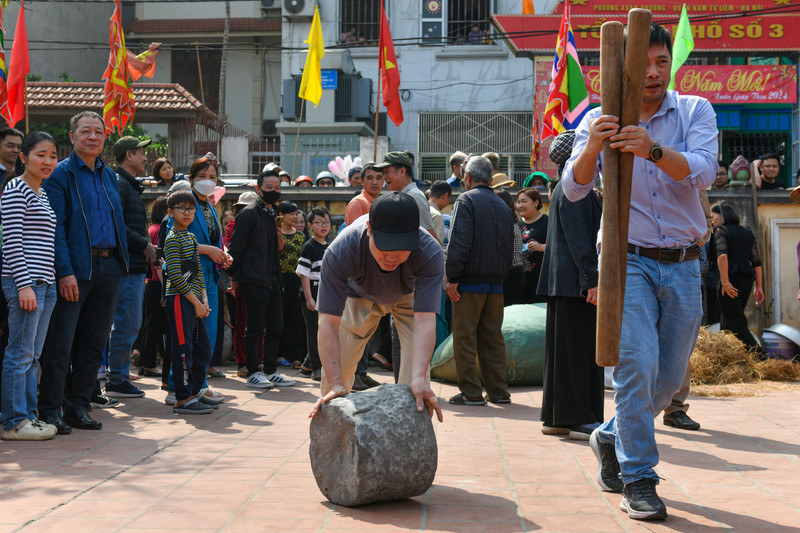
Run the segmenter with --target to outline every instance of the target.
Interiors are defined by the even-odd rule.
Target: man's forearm
[[[318,343],[320,360],[321,360],[330,389],[337,385],[345,387],[344,380],[341,369],[341,358],[339,336],[341,317],[319,312],[318,315]]]
[[[436,331],[436,322],[435,313],[429,312],[422,313],[414,312],[414,326],[412,342],[412,379],[420,377],[427,379],[428,375],[428,369],[435,345]]]

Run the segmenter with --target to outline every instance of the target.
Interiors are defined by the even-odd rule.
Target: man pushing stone
[[[415,397],[418,412],[426,408],[431,416],[435,411],[440,422],[443,415],[429,382],[429,365],[435,342],[435,313],[439,310],[444,261],[441,247],[429,233],[419,228],[419,210],[413,198],[401,192],[392,192],[375,199],[368,214],[361,217],[342,231],[327,249],[323,258],[317,304],[319,315],[319,352],[323,367],[322,398],[317,401],[310,415],[314,417],[325,403],[350,391],[358,361],[382,317],[389,312],[393,314],[401,344],[401,361],[398,382],[409,385]]]

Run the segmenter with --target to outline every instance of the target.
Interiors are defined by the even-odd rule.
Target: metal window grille
[[[501,155],[500,170],[520,184],[529,173],[531,145],[532,112],[488,113],[420,113],[419,118],[419,135],[420,179],[436,180],[449,178],[451,171],[448,164],[449,156],[456,151],[477,154],[493,151]]]
[[[449,0],[447,9],[448,19],[448,43],[453,44],[492,44],[491,35],[492,31],[489,21],[489,16],[492,12],[492,0]],[[473,32],[473,28],[477,28],[477,32]]]
[[[758,133],[744,133],[733,131],[723,131],[723,147],[728,146],[722,158],[729,163],[737,156],[741,154],[749,161],[762,158],[765,154],[776,153],[780,156],[781,170],[777,179],[784,184],[791,182],[787,160],[791,143],[790,132]]]
[[[283,168],[290,172],[294,166],[296,174],[293,179],[302,174],[309,175],[313,180],[318,173],[324,170],[328,170],[328,163],[338,156],[344,157],[349,154],[353,157],[358,156],[360,148],[358,136],[326,137],[319,137],[301,136],[298,146],[297,160],[295,165],[294,142],[294,136],[287,136],[281,160]]]
[[[341,0],[340,7],[340,29],[339,44],[344,44],[350,46],[377,46],[379,37],[380,21],[380,0]]]

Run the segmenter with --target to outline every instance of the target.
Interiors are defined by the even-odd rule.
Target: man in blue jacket
[[[55,256],[59,295],[51,320],[42,356],[39,404],[40,418],[57,427],[60,434],[70,433],[73,426],[79,429],[101,429],[103,424],[92,419],[88,413],[97,375],[111,327],[121,278],[128,272],[128,254],[123,213],[118,190],[116,173],[100,160],[105,138],[105,127],[102,117],[95,112],[83,111],[71,118],[69,135],[74,147],[70,157],[60,162],[44,186],[57,219],[55,242]]]

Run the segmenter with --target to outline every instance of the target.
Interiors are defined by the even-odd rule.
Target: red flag
[[[403,122],[403,113],[399,94],[400,76],[388,22],[382,1],[381,6],[381,16],[379,42],[379,68],[382,72],[383,103],[387,110],[388,115],[397,127]]]
[[[9,125],[11,121],[10,111],[8,106],[7,83],[8,70],[7,66],[4,42],[5,31],[3,25],[3,11],[6,7],[4,2],[0,1],[0,114],[6,121]]]
[[[115,0],[115,10],[111,18],[109,41],[110,45],[109,64],[102,78],[106,81],[104,90],[105,94],[103,116],[106,126],[106,134],[110,133],[116,128],[121,136],[128,121],[132,121],[135,112],[133,91],[130,86],[124,36],[122,28],[120,0]]]
[[[131,51],[126,50],[127,66],[129,74],[132,80],[135,81],[144,76],[151,78],[154,76],[156,68],[156,60],[161,43],[152,42],[149,47],[148,50],[138,55],[134,55]]]
[[[8,104],[11,120],[8,126],[13,126],[25,117],[25,107],[24,100],[26,77],[30,70],[30,65],[27,36],[24,13],[24,0],[23,0],[19,12],[9,64],[9,70],[7,90],[8,94]]]

